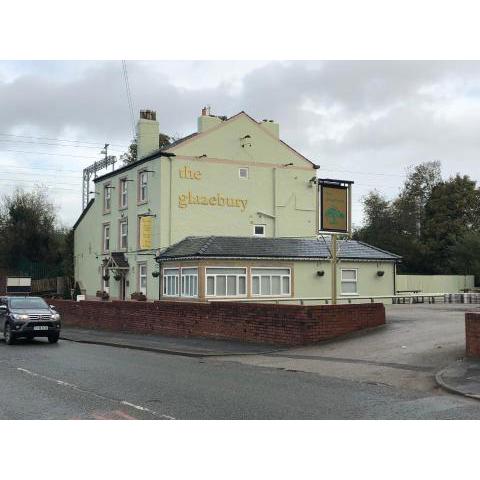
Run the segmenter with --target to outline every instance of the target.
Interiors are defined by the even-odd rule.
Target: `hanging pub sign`
[[[318,179],[319,193],[319,207],[320,225],[320,232],[346,233],[350,233],[351,227],[351,186],[353,182],[344,180]]]

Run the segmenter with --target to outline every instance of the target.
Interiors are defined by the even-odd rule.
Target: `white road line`
[[[157,417],[162,418],[168,420],[175,420],[175,418],[171,416],[158,413],[146,407],[134,404],[127,401],[110,398],[104,396],[84,389],[73,384],[57,379],[40,374],[21,367],[17,367],[17,370],[27,374],[31,376],[38,377],[43,379],[71,389],[109,401],[117,402],[135,409],[149,413]]]

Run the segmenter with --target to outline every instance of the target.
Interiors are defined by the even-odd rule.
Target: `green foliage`
[[[135,138],[130,145],[128,151],[120,156],[120,158],[125,166],[126,165],[136,162],[138,157],[137,152],[137,141]],[[159,133],[159,149],[167,148],[174,140],[173,138],[163,133]]]
[[[46,189],[38,187],[31,192],[26,192],[21,189],[16,189],[12,195],[4,195],[0,202],[0,265],[8,268],[13,271],[26,274],[36,278],[43,278],[55,276],[73,276],[73,237],[65,229],[58,227],[55,205],[50,201]]]
[[[480,261],[475,258],[480,250],[480,191],[469,177],[457,175],[447,180],[441,180],[440,162],[426,162],[411,170],[399,195],[390,202],[376,192],[370,192],[363,200],[365,216],[365,225],[353,234],[356,238],[401,255],[404,259],[399,267],[400,272],[431,274],[480,274]]]

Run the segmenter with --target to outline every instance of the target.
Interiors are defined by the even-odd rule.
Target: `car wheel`
[[[4,335],[6,344],[9,345],[11,345],[15,343],[15,336],[13,332],[9,323],[8,322],[5,326]]]
[[[49,335],[48,338],[49,343],[57,343],[59,339],[59,334],[57,333],[55,334]]]

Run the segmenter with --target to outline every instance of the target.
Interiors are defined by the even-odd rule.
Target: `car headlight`
[[[12,314],[12,317],[16,320],[28,320],[29,318],[29,316],[25,314]]]
[[[53,314],[52,314],[51,318],[56,321],[60,320],[60,314],[56,313],[55,313]]]

